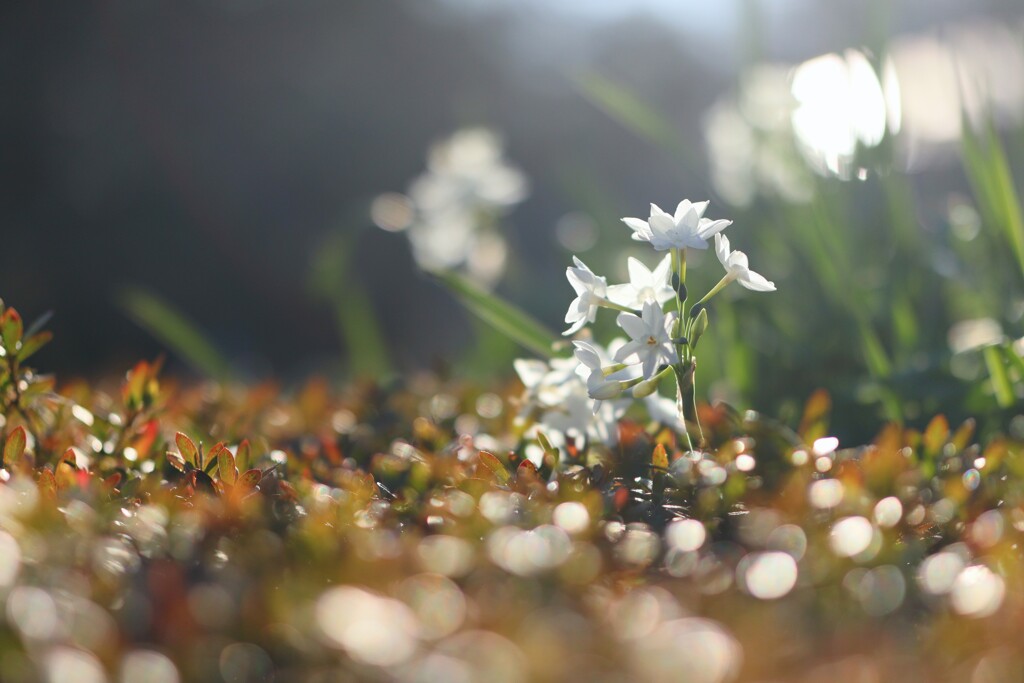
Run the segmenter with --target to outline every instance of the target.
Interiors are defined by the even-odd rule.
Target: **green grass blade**
[[[1012,384],[999,346],[994,345],[985,348],[983,353],[998,405],[1002,407],[1008,407],[1014,404],[1015,397]]]
[[[591,72],[574,77],[572,81],[580,93],[598,108],[627,129],[656,146],[672,152],[681,160],[688,163],[693,159],[692,153],[682,139],[676,127],[663,115],[626,87],[597,73]]]
[[[161,298],[149,291],[139,288],[127,288],[117,298],[117,302],[130,318],[198,371],[210,377],[222,380],[230,378],[233,373],[230,364],[198,326]]]
[[[962,126],[962,152],[965,169],[983,217],[988,224],[1001,229],[1010,245],[1022,275],[1024,275],[1024,219],[1021,212],[1020,200],[1003,146],[992,124],[988,123],[982,133],[976,132],[965,115]]]
[[[544,357],[554,356],[552,346],[559,338],[534,319],[516,307],[493,294],[483,290],[462,275],[447,271],[430,271],[434,276],[470,311],[497,330],[522,346]]]

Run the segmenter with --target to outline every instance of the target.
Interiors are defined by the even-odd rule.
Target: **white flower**
[[[606,373],[605,367],[614,370],[611,360],[603,350],[585,341],[574,341],[575,350],[574,355],[579,364],[576,371],[579,376],[586,381],[588,394],[595,401],[593,411],[597,413],[603,400],[615,398],[621,395],[623,391],[622,381],[626,378],[625,368]]]
[[[680,417],[676,400],[655,393],[643,399],[651,420],[665,425],[680,433],[684,433],[687,428],[684,420]]]
[[[657,303],[649,302],[643,305],[642,317],[629,313],[621,313],[617,319],[617,324],[630,336],[630,341],[621,347],[615,355],[615,360],[622,362],[635,355],[642,365],[644,378],[651,378],[662,364],[674,364],[678,359],[672,340],[672,330],[675,320],[675,313],[665,314]]]
[[[739,251],[730,251],[730,244],[728,238],[720,234],[715,234],[715,249],[717,257],[727,272],[726,277],[731,280],[737,280],[743,287],[755,291],[764,292],[776,290],[775,284],[754,271],[750,270],[746,253]]]
[[[706,249],[708,239],[730,225],[732,221],[707,219],[702,217],[709,202],[692,203],[688,200],[684,200],[678,205],[674,215],[666,213],[654,204],[651,204],[651,215],[647,221],[636,218],[622,218],[623,222],[633,230],[632,238],[637,241],[649,242],[655,249],[660,251],[676,248]]]
[[[614,285],[607,288],[608,298],[614,303],[638,310],[643,308],[644,303],[652,301],[662,304],[674,297],[675,293],[670,284],[671,256],[667,254],[652,272],[643,263],[632,257],[628,257],[627,264],[630,279],[629,283]]]
[[[567,268],[566,277],[577,294],[576,298],[572,301],[565,316],[565,322],[571,324],[570,328],[563,333],[566,337],[580,330],[586,324],[595,320],[599,302],[605,298],[607,291],[607,283],[604,277],[597,276],[578,258],[574,256],[573,259],[576,266]]]

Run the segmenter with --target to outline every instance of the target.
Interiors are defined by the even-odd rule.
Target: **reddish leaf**
[[[19,426],[11,432],[6,440],[3,450],[3,462],[6,467],[12,467],[17,466],[21,462],[27,443],[27,434],[24,426]]]
[[[14,356],[18,350],[18,345],[21,340],[23,333],[23,322],[19,313],[13,308],[8,308],[0,318],[0,337],[2,337],[3,344],[8,356]]]
[[[182,459],[187,463],[195,467],[199,467],[199,452],[197,447],[193,441],[185,434],[178,432],[175,437],[175,441]]]
[[[166,458],[168,463],[184,474],[187,470],[187,464],[178,453],[172,452],[166,452]]]
[[[240,476],[237,482],[237,486],[244,488],[254,488],[259,484],[264,474],[258,469],[250,469]]]
[[[231,485],[235,484],[238,478],[238,471],[235,464],[235,459],[230,451],[225,448],[218,452],[218,476],[221,482]]]
[[[494,455],[486,451],[479,451],[479,456],[480,460],[495,476],[499,483],[506,484],[510,479],[510,474],[501,461]]]

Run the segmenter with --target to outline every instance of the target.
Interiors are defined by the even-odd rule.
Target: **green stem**
[[[599,306],[616,310],[629,313],[636,314],[635,310],[625,306],[617,304],[606,299],[601,298],[596,300]]]
[[[694,304],[694,306],[700,305],[706,302],[736,278],[731,274],[726,274],[704,297]]]

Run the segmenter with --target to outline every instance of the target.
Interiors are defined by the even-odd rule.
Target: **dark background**
[[[308,294],[310,262],[320,243],[334,230],[353,234],[359,273],[395,355],[407,368],[461,351],[468,326],[464,316],[448,296],[414,272],[404,237],[370,228],[364,205],[376,193],[402,189],[421,169],[428,144],[464,124],[487,123],[506,135],[509,158],[531,176],[533,194],[510,218],[513,261],[503,291],[555,327],[566,304],[557,296],[568,255],[551,236],[556,219],[575,207],[565,189],[576,174],[590,174],[615,191],[606,199],[616,207],[644,207],[652,198],[667,204],[680,196],[713,197],[704,174],[681,172],[580,96],[569,77],[589,69],[628,83],[675,122],[684,136],[699,139],[701,115],[723,90],[733,85],[739,65],[752,55],[789,62],[976,15],[1020,21],[1018,1],[976,2],[643,2],[629,12],[616,11],[626,3],[547,3],[348,0],[128,2],[6,2],[0,10],[0,189],[0,295],[30,319],[51,309],[56,340],[39,358],[39,365],[67,374],[89,375],[126,368],[135,358],[156,355],[161,347],[119,309],[115,297],[124,286],[143,285],[188,315],[253,375],[299,376],[344,353],[328,308]]]

